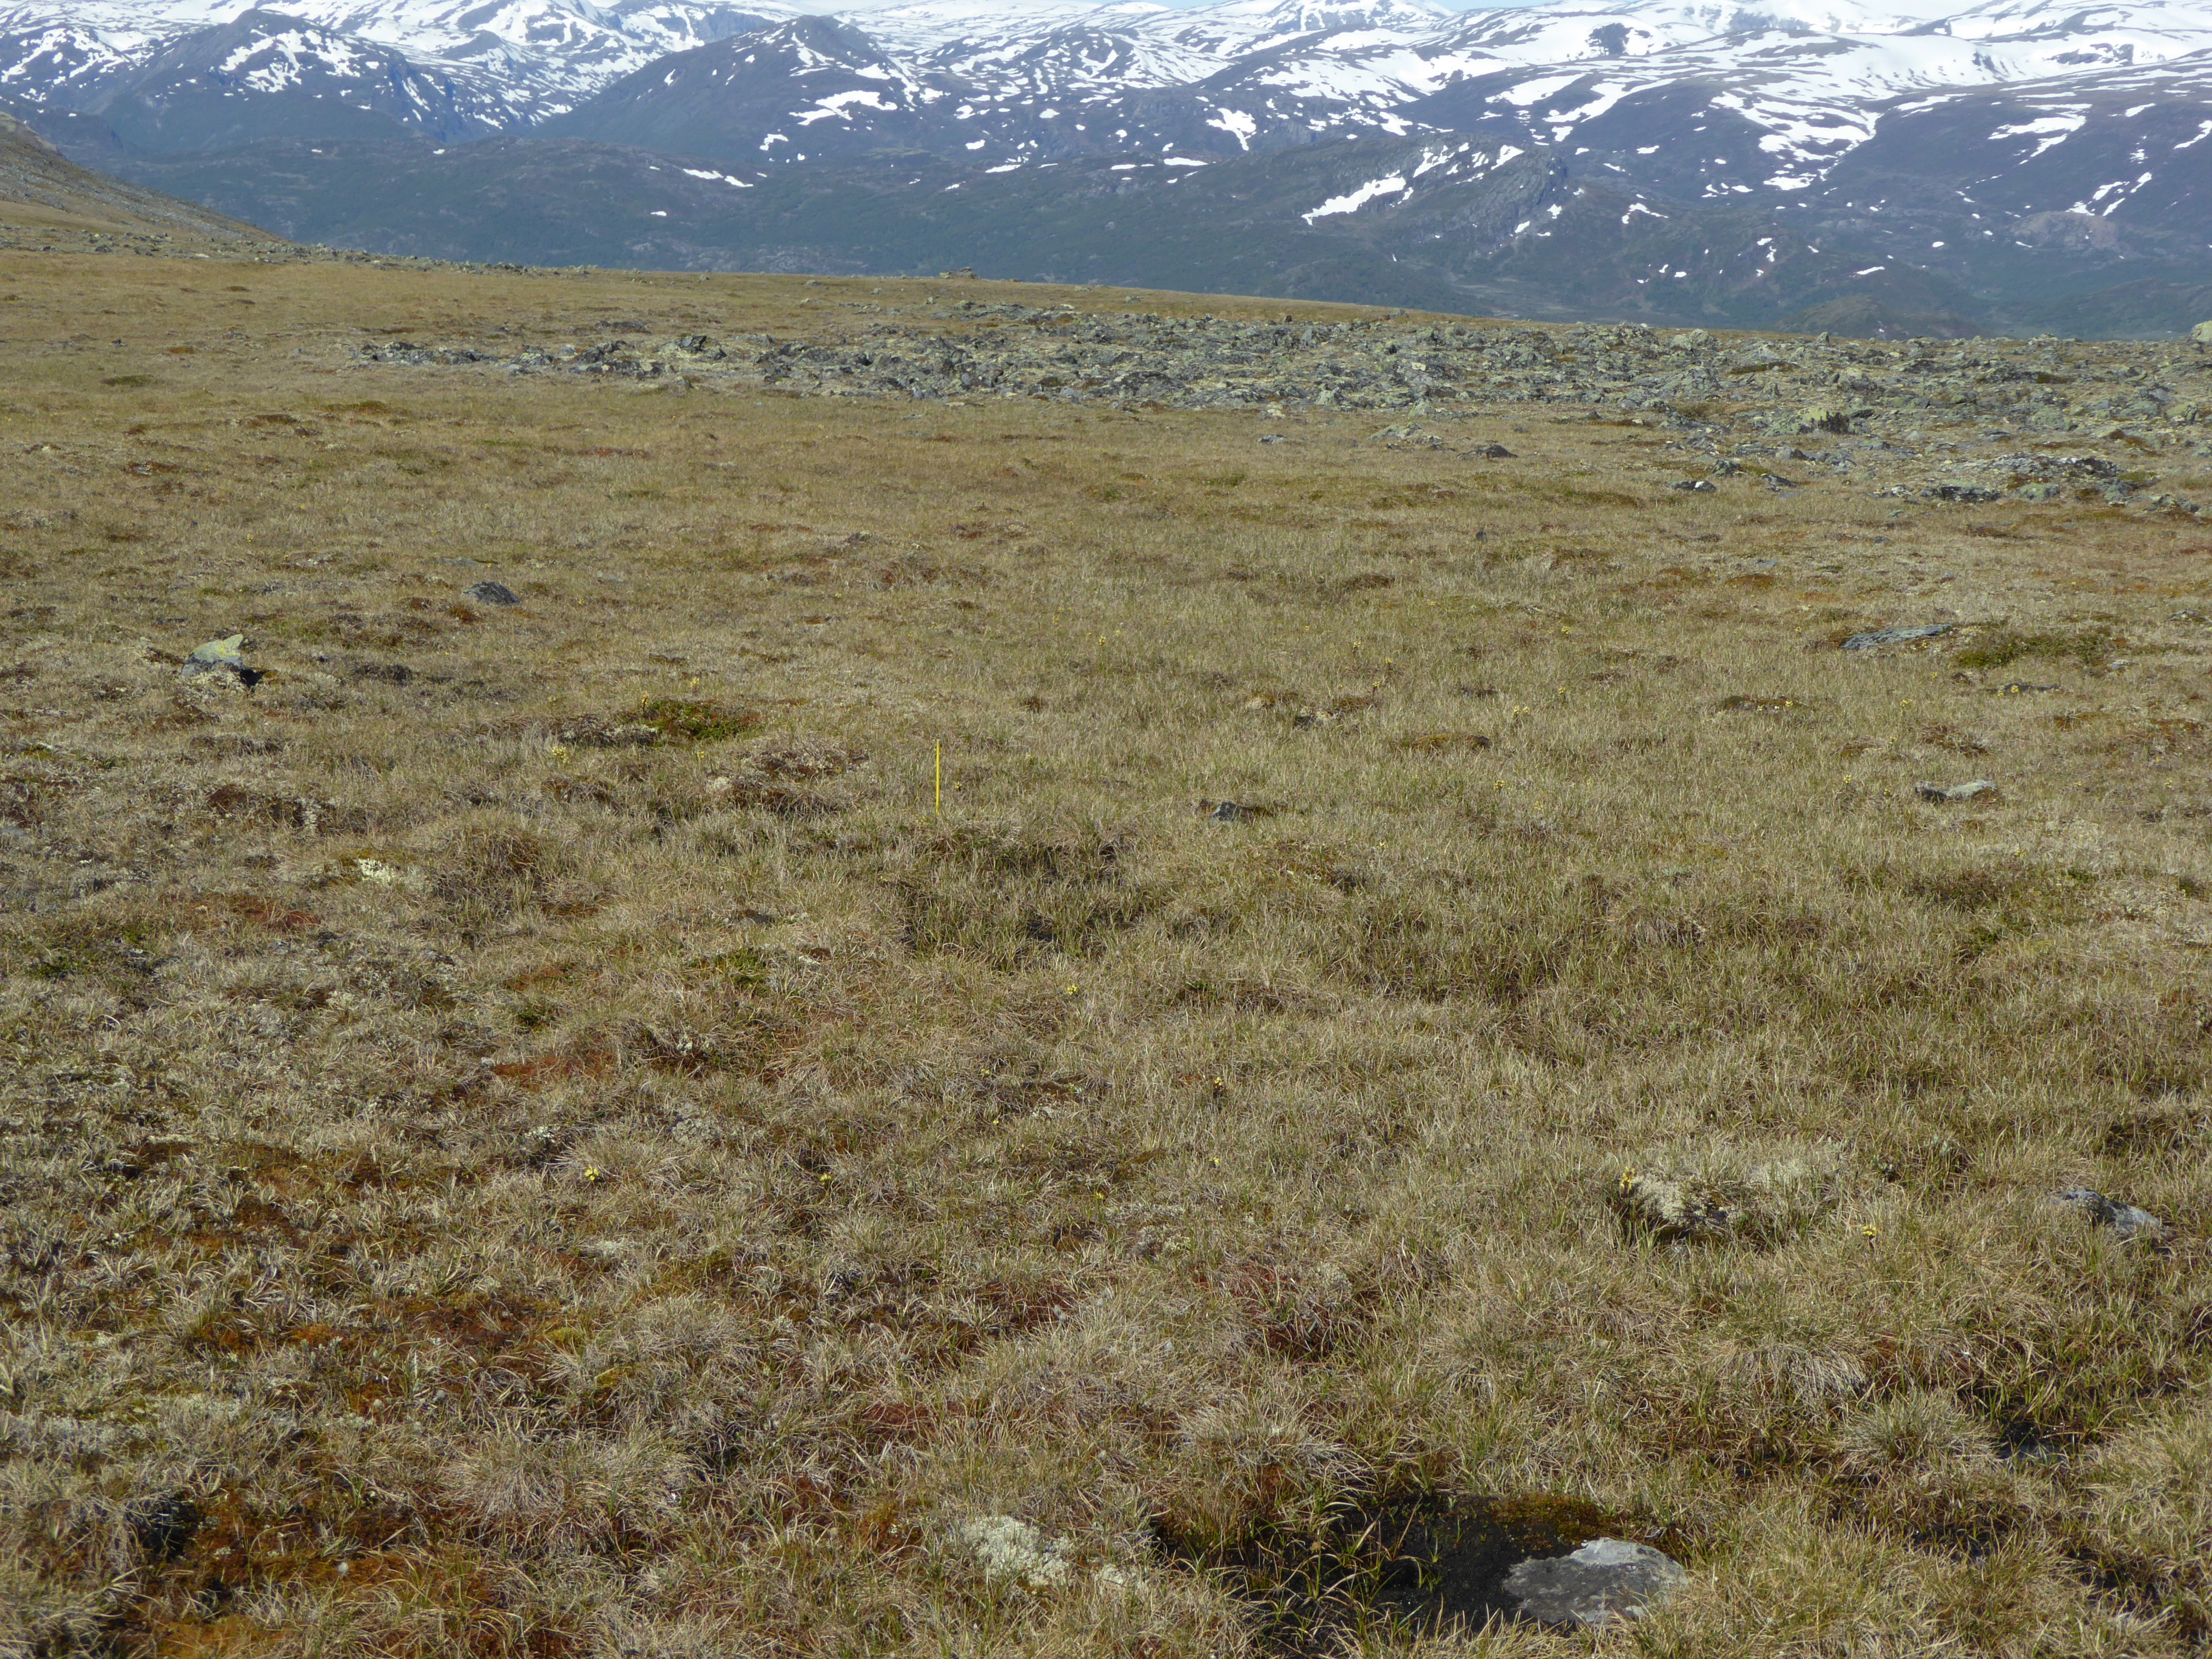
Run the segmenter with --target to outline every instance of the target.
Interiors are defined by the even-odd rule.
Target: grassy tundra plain
[[[1513,407],[1442,424],[1446,448],[1393,443],[1365,416],[797,398],[356,363],[358,340],[445,331],[556,344],[612,318],[673,333],[805,332],[887,304],[927,312],[940,284],[510,273],[81,255],[2,255],[0,776],[0,1649],[38,1654],[609,1656],[2188,1655],[2212,1636],[2212,795],[2203,726],[2210,532],[2100,501],[1939,507],[1820,478],[1682,492],[1668,430]],[[1450,1566],[1468,1551],[1602,1532],[1668,1548],[1691,1582],[1638,1624],[1579,1637],[1493,1621]],[[2052,1194],[2085,1186],[2147,1207],[2171,1231],[2128,1243]],[[193,647],[238,632],[259,684],[179,677]],[[972,1544],[1006,1516],[1033,1528],[1030,1569],[992,1574]],[[1847,633],[1951,616],[1940,639],[1844,653]],[[963,283],[963,294],[1121,310],[1121,295]],[[1269,305],[1146,296],[1149,310],[1280,315]],[[1643,1198],[1672,1191],[1721,1221],[1674,1228]],[[1990,793],[1933,803],[1915,787],[1987,779]]]

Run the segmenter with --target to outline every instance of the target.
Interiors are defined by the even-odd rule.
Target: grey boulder
[[[1955,623],[1936,624],[1887,629],[1855,635],[1844,641],[1842,649],[1854,651],[1875,648],[1885,645],[1905,642],[1942,635],[1950,631]]]
[[[2113,1200],[2092,1189],[2064,1189],[2057,1194],[2057,1200],[2075,1206],[2097,1224],[2108,1226],[2123,1243],[2141,1237],[2152,1242],[2164,1238],[2167,1229],[2159,1218],[2133,1204]]]
[[[511,590],[496,581],[486,580],[473,585],[466,590],[467,597],[493,606],[506,607],[519,605],[522,600]]]
[[[1940,804],[1955,803],[1971,800],[1994,792],[1996,787],[1992,781],[1984,779],[1946,786],[1924,781],[1915,784],[1915,792],[1920,799]]]
[[[1584,1544],[1565,1556],[1524,1560],[1511,1568],[1502,1587],[1522,1618],[1558,1626],[1595,1628],[1613,1620],[1637,1618],[1657,1605],[1688,1579],[1686,1571],[1665,1553],[1648,1546],[1603,1537]]]

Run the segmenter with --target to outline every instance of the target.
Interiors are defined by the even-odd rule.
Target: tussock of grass
[[[714,702],[669,697],[650,698],[623,717],[623,723],[646,726],[671,738],[703,744],[718,744],[759,728],[763,718],[758,710],[730,708]]]
[[[2029,634],[2003,631],[1984,636],[1978,642],[1956,654],[1956,661],[1963,667],[1972,669],[1998,669],[2027,657],[2072,660],[2094,668],[2111,656],[2120,644],[2107,631],[2094,629],[2073,631],[2048,631]]]
[[[288,356],[347,327],[497,326],[554,340],[611,318],[720,336],[811,325],[796,283],[288,269],[256,276],[270,346],[212,325],[205,266],[104,260],[95,271],[21,261],[25,340],[67,338],[91,290],[149,319],[143,345],[23,351],[6,422],[15,538],[0,743],[0,1645],[40,1654],[606,1655],[1566,1653],[1587,1644],[1521,1626],[1477,1638],[1508,1556],[1608,1531],[1677,1554],[1692,1583],[1621,1643],[1660,1654],[2189,1653],[2205,1640],[2209,1000],[2196,989],[2212,909],[2188,720],[2201,646],[2160,591],[2196,579],[2187,533],[2099,508],[2052,539],[1965,535],[1822,477],[1787,495],[1654,495],[1597,427],[1467,419],[1447,447],[1369,444],[1370,417],[1204,416],[993,400],[989,408],[672,393]],[[1887,655],[1812,650],[1832,628],[1921,613],[1875,547],[1955,573],[1942,604],[2015,630]],[[180,682],[181,653],[243,629],[269,678],[248,695]],[[2087,1185],[2156,1212],[2170,1238],[2124,1245],[2051,1193]],[[1061,1570],[1030,1587],[991,1574],[963,1539],[1035,1535]],[[1912,786],[1971,766],[1993,799],[1936,806]],[[2057,690],[1991,696],[2014,642]],[[1456,450],[1510,436],[1475,484]],[[525,596],[512,608],[463,602],[488,577]]]

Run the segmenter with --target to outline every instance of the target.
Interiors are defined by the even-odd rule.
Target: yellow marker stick
[[[935,811],[937,818],[941,822],[942,815],[942,745],[940,741],[935,744],[935,763],[934,769],[935,787]]]

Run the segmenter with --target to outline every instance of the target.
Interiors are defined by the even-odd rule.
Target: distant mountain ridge
[[[2109,287],[2129,289],[2130,327],[2178,328],[2203,276],[2212,225],[2212,0],[2160,0],[2129,6],[2006,0],[1917,15],[1812,0],[1578,2],[1457,14],[1424,0],[1244,0],[1179,11],[1144,2],[927,0],[833,15],[803,15],[784,0],[690,4],[679,0],[283,0],[282,9],[186,0],[25,0],[0,7],[0,88],[80,158],[243,212],[279,208],[307,231],[355,216],[316,198],[343,171],[329,147],[386,144],[438,149],[499,138],[521,189],[551,189],[545,143],[601,179],[681,160],[718,203],[804,198],[832,180],[789,181],[790,169],[852,173],[851,189],[871,198],[902,156],[954,174],[935,188],[1006,198],[1009,173],[1079,167],[1123,196],[1170,189],[1157,174],[1232,162],[1245,179],[1314,149],[1285,179],[1335,171],[1324,193],[1295,209],[1296,232],[1367,249],[1352,265],[1417,264],[1474,306],[1503,266],[1543,261],[1546,243],[1577,239],[1565,299],[1657,316],[1789,319],[1838,305],[1852,326],[2015,326]],[[1531,216],[1479,232],[1437,209],[1470,187],[1450,167],[1360,162],[1428,140],[1540,167],[1547,185]],[[1637,270],[1562,222],[1569,204],[1620,198],[1616,228],[1670,246]],[[716,208],[713,243],[683,238],[690,264],[736,257],[761,240]],[[270,146],[295,183],[257,201],[248,167],[223,156]],[[1826,271],[1809,290],[1782,294],[1789,248]],[[879,228],[871,257],[895,262],[930,238]],[[1032,237],[1018,259],[1047,269],[1072,263]],[[604,202],[610,232],[642,214],[679,213]],[[1109,281],[1146,256],[1126,228]],[[466,236],[466,205],[445,202],[441,222]],[[416,234],[403,201],[380,234]],[[631,245],[664,246],[659,226],[638,226]]]
[[[260,7],[191,0],[21,0],[0,7],[0,93],[31,104],[95,112],[117,98],[188,79],[240,106],[301,102],[378,72],[440,84],[460,119],[483,133],[521,130],[578,113],[605,125],[617,112],[585,107],[639,75],[696,79],[678,55],[726,43],[725,66],[765,52],[798,81],[843,64],[983,111],[1025,112],[1041,150],[1085,122],[1079,112],[1171,88],[1208,101],[1220,113],[1209,150],[1245,149],[1261,127],[1337,137],[1351,127],[1402,133],[1479,110],[1558,144],[1622,100],[1683,85],[1712,88],[1709,102],[1757,126],[1778,163],[1769,178],[1829,163],[1870,136],[1870,112],[1896,98],[2043,83],[2057,97],[2072,82],[2107,71],[2157,72],[2212,53],[2212,4],[2163,0],[2129,7],[1995,0],[1932,18],[1823,3],[1576,3],[1455,13],[1424,0],[1239,0],[1186,11],[1130,0],[1095,7],[1049,0],[1000,7],[926,0],[823,19],[781,0],[300,0]],[[834,118],[866,131],[866,106]],[[641,86],[620,95],[625,110],[642,110]],[[181,130],[165,147],[205,149]]]

